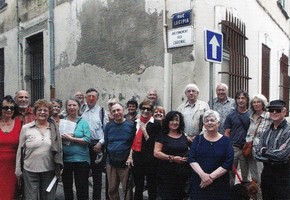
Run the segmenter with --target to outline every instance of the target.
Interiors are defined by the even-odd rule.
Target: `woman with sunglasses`
[[[141,112],[140,117],[136,121],[136,134],[133,142],[131,151],[126,164],[132,167],[135,185],[135,189],[134,200],[143,200],[144,183],[145,177],[147,182],[148,194],[150,200],[155,200],[157,197],[157,186],[156,182],[157,166],[157,160],[153,154],[155,138],[161,130],[161,126],[159,122],[155,120],[152,115],[153,111],[153,105],[151,101],[146,99],[138,105]]]
[[[267,99],[264,95],[260,94],[255,94],[250,102],[251,111],[252,110],[253,111],[251,115],[250,116],[250,126],[248,130],[246,138],[246,142],[254,141],[253,142],[253,146],[252,151],[253,155],[247,158],[246,159],[246,163],[249,169],[252,179],[256,180],[258,184],[259,185],[260,185],[261,179],[261,174],[263,166],[262,163],[254,159],[254,157],[256,154],[256,148],[258,144],[263,133],[264,132],[269,128],[272,122],[271,118],[270,120],[269,112],[266,111],[266,107],[268,103]],[[259,189],[257,196],[258,200],[262,198],[261,194],[261,190]]]
[[[15,119],[14,117],[16,105],[13,99],[9,94],[2,99],[0,106],[1,106],[0,123],[0,180],[0,199],[4,199],[11,200],[16,198],[15,194],[17,183],[17,179],[15,173],[16,154],[18,145],[20,131],[21,129],[21,122],[19,119]]]

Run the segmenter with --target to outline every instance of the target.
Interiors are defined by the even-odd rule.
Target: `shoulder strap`
[[[99,115],[101,120],[102,127],[103,129],[104,123],[104,118],[105,112],[104,114],[104,109],[105,108],[101,107]]]

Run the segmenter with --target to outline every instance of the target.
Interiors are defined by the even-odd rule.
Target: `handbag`
[[[248,158],[252,157],[253,141],[254,140],[247,142],[246,142],[243,147],[242,149],[242,153],[244,157]],[[260,119],[255,130],[253,138],[253,140],[256,136],[258,128],[261,122],[261,117]]]

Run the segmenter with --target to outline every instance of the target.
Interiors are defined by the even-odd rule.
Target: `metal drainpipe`
[[[19,53],[20,49],[19,47],[20,43],[20,37],[19,39],[20,35],[19,37],[20,32],[20,28],[19,13],[19,7],[18,0],[16,0],[16,12],[17,20],[16,18],[17,22],[17,67],[18,83],[18,90],[19,90],[21,83],[20,68],[21,67],[20,64],[20,51]]]
[[[49,32],[50,50],[50,98],[54,98],[55,96],[55,78],[54,74],[55,58],[55,53],[54,48],[55,50],[54,30],[54,0],[49,0]]]
[[[167,26],[168,28],[167,21],[167,4],[166,0],[164,0],[163,17],[163,30],[164,50],[164,87],[164,107],[166,111],[170,111],[172,108],[172,70],[172,54],[168,53],[167,36]]]

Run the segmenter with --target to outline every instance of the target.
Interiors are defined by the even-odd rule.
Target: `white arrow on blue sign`
[[[204,31],[205,39],[205,60],[209,62],[221,63],[222,62],[223,44],[223,37],[222,33],[217,32],[210,30],[206,30]]]

